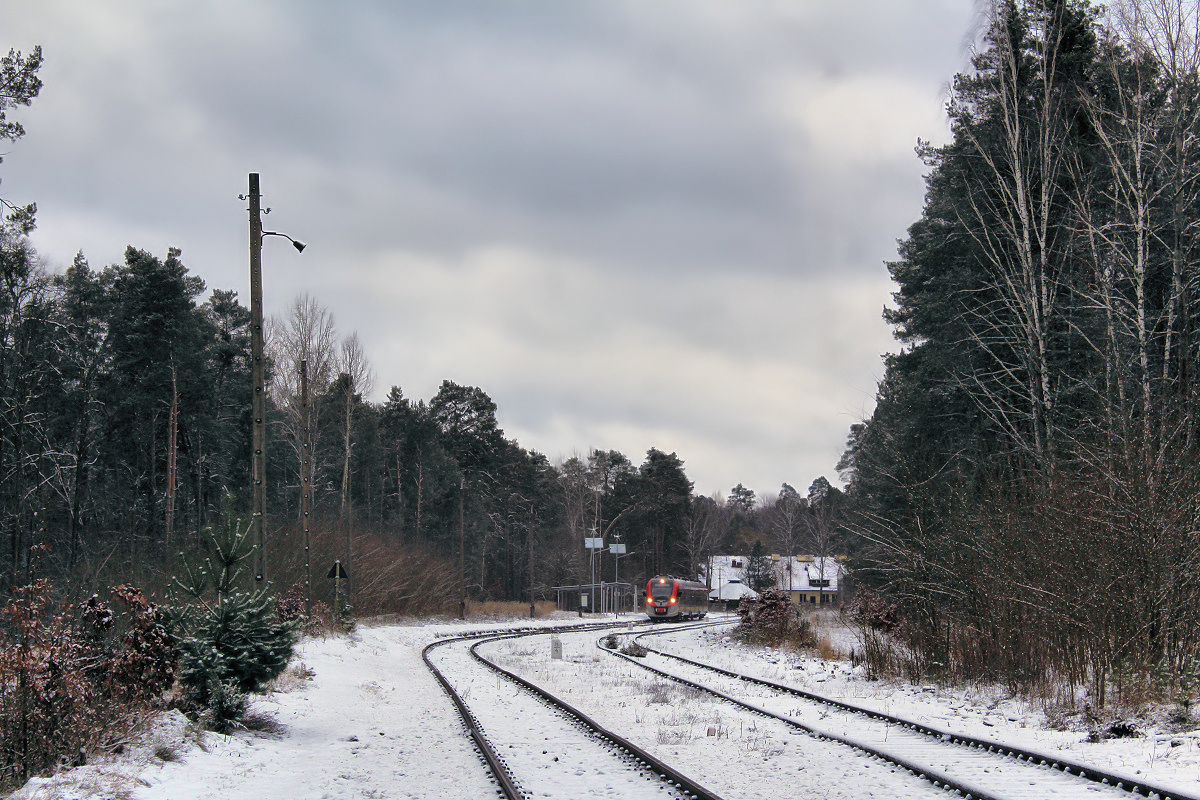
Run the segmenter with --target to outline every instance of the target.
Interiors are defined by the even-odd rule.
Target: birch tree
[[[1061,211],[1066,199],[1064,191],[1080,67],[1091,46],[1087,10],[1073,3],[1028,4],[1023,8],[1014,0],[1003,0],[992,3],[985,49],[976,59],[976,76],[960,76],[949,110],[958,142],[965,146],[968,177],[959,211],[962,228],[971,238],[988,275],[976,299],[969,299],[964,307],[974,346],[987,356],[987,365],[966,378],[982,409],[1010,440],[1043,468],[1052,468],[1055,450],[1055,387],[1052,357],[1055,318],[1063,291],[1069,228],[1062,225]]]
[[[282,317],[271,316],[266,327],[266,348],[272,367],[269,390],[274,405],[283,412],[283,429],[295,455],[298,475],[302,457],[301,404],[300,397],[300,364],[306,360],[310,399],[310,451],[315,457],[322,427],[319,423],[322,397],[326,395],[335,373],[338,351],[336,328],[334,315],[309,294],[303,293],[294,299]],[[320,483],[316,480],[320,466],[314,456],[310,461],[310,482],[314,495]],[[297,492],[303,483],[298,481]],[[301,505],[297,501],[297,514]]]

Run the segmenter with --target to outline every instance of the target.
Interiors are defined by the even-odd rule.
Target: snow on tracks
[[[912,800],[946,796],[942,792],[899,768],[845,747],[834,748],[783,724],[730,705],[707,694],[652,675],[630,663],[611,658],[596,648],[598,632],[562,633],[563,660],[550,659],[550,642],[535,637],[484,644],[479,649],[485,656],[557,696],[565,698],[604,725],[724,797],[775,800],[817,787],[826,800],[877,798]]]
[[[514,800],[521,796],[576,798],[634,798],[695,797],[707,800],[720,799],[608,731],[561,700],[544,694],[474,652],[480,643],[465,638],[432,645],[426,649],[426,662],[444,677],[443,684],[454,695],[473,735],[502,783],[503,795]],[[514,639],[512,635],[483,640]],[[596,636],[594,626],[587,635]],[[505,772],[517,786],[510,785]]]
[[[669,631],[634,636],[651,653],[641,666],[786,722],[815,735],[862,749],[901,766],[942,788],[956,789],[962,796],[991,800],[1058,798],[1128,798],[1133,794],[1170,800],[1196,800],[1197,794],[1149,784],[1137,776],[1120,775],[1020,747],[970,737],[857,706],[737,672],[708,665],[697,659],[664,652],[648,644],[646,638]]]

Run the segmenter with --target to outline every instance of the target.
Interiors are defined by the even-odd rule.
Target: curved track
[[[424,660],[453,701],[494,777],[500,794],[510,800],[518,800],[530,796],[638,798],[694,798],[698,800],[720,800],[719,797],[616,734],[604,728],[581,711],[479,655],[476,648],[488,642],[530,635],[583,630],[593,631],[615,626],[575,626],[555,629],[529,629],[462,636],[433,643],[423,650]]]
[[[1170,800],[1200,800],[1196,795],[1146,783],[1132,776],[1120,775],[1034,751],[965,736],[827,698],[784,685],[715,667],[652,647],[640,641],[648,636],[680,632],[687,627],[632,635],[653,654],[675,664],[654,666],[634,657],[597,647],[667,678],[710,693],[746,709],[781,721],[817,737],[852,746],[902,767],[941,788],[954,790],[971,800],[1010,800],[1020,798],[1128,798],[1133,794]],[[769,690],[766,699],[772,708],[763,707],[763,689]],[[707,623],[698,627],[710,627],[726,623]]]

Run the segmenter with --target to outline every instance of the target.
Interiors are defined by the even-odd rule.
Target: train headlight
[[[676,602],[676,598],[672,598],[669,600],[669,604],[674,605]]]

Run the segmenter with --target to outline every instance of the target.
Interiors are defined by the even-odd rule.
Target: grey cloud
[[[732,4],[726,0],[475,2],[448,0],[343,3],[226,0],[204,3],[46,0],[5,9],[10,45],[46,45],[45,91],[22,118],[29,132],[2,164],[5,198],[40,203],[39,249],[63,264],[81,247],[96,265],[120,259],[125,243],[156,251],[182,245],[185,263],[213,286],[245,290],[245,173],[261,171],[271,226],[310,242],[303,257],[270,243],[264,256],[268,311],[307,290],[331,307],[345,331],[358,330],[382,380],[428,397],[443,377],[480,385],[496,398],[510,433],[553,456],[593,446],[676,448],[704,492],[751,480],[762,491],[831,473],[847,427],[868,399],[888,334],[878,315],[887,295],[883,264],[920,208],[922,168],[909,151],[916,138],[945,133],[935,111],[946,80],[965,64],[961,45],[971,16],[971,0],[787,0]],[[478,267],[479,253],[508,250],[503,266]]]

